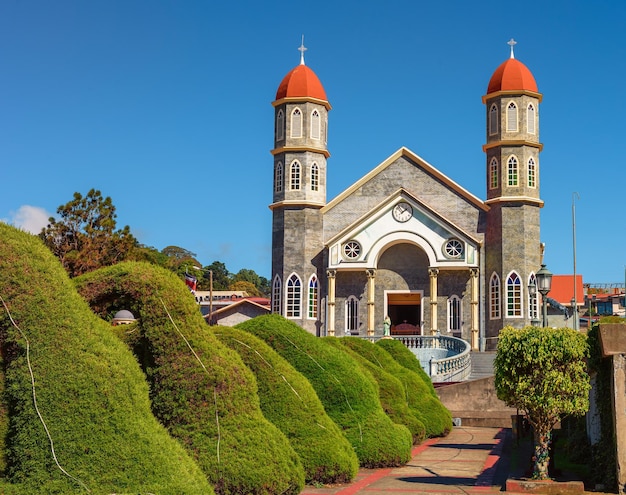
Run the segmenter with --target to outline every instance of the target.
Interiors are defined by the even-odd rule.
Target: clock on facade
[[[392,209],[393,218],[399,222],[406,222],[411,218],[413,214],[413,210],[410,204],[404,202],[400,202],[394,206],[393,211]]]

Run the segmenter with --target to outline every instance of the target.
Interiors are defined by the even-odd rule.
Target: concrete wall
[[[510,408],[497,398],[495,387],[494,376],[442,386],[436,389],[438,395],[443,404],[451,413],[453,418],[460,418],[462,426],[506,427],[511,429],[512,425],[511,416],[517,413],[516,409]]]

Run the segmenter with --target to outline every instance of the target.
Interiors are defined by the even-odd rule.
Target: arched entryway
[[[390,246],[381,254],[376,271],[377,275],[376,296],[377,303],[382,302],[380,310],[391,318],[391,335],[421,335],[424,324],[424,298],[427,293],[429,281],[428,271],[429,263],[427,255],[420,247],[410,243],[397,243]]]

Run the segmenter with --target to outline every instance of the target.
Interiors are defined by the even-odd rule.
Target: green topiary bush
[[[2,493],[13,494],[66,494],[81,493],[106,494],[117,493],[204,494],[213,492],[204,474],[176,440],[172,439],[151,413],[147,386],[143,375],[132,354],[110,331],[110,326],[95,316],[80,296],[58,261],[38,238],[0,223],[0,296],[6,305],[0,304],[0,343],[2,350],[2,431],[0,448],[4,457]],[[33,381],[36,395],[36,409],[34,404]]]
[[[324,341],[316,337],[279,315],[265,315],[244,322],[236,326],[261,338],[309,380],[329,415],[340,427],[354,448],[362,467],[400,466],[410,460],[412,440],[411,434],[406,427],[394,424],[384,412],[381,407],[376,386],[371,377],[366,378],[362,370],[354,359]]]
[[[423,422],[426,428],[426,435],[430,437],[445,436],[452,430],[452,418],[450,413],[440,400],[435,391],[430,378],[423,370],[415,355],[400,341],[391,339],[382,339],[376,342],[376,347],[385,350],[386,354],[372,354],[372,359],[382,364],[405,385],[409,407]],[[390,356],[392,360],[385,359],[386,355]]]
[[[264,415],[284,433],[301,460],[305,471],[306,483],[317,484],[347,483],[353,479],[358,469],[358,459],[352,447],[339,428],[329,417],[309,381],[275,351],[260,339],[251,334],[240,329],[225,327],[211,327],[217,338],[239,354],[245,363],[256,376],[261,407]]]
[[[414,412],[409,409],[407,401],[407,393],[401,381],[386,370],[378,363],[369,360],[365,355],[372,357],[372,351],[368,348],[374,348],[381,353],[386,352],[380,348],[375,348],[374,344],[367,340],[355,337],[346,337],[342,338],[324,337],[325,341],[349,353],[362,367],[370,373],[377,383],[380,401],[384,411],[394,423],[401,424],[407,427],[412,434],[414,444],[420,444],[424,439],[426,430],[424,424]]]
[[[237,354],[219,342],[204,321],[193,297],[182,281],[169,271],[144,263],[125,262],[84,275],[75,279],[80,292],[98,314],[107,317],[122,309],[129,309],[138,320],[126,338],[144,370],[150,385],[153,412],[166,427],[192,454],[219,494],[298,494],[304,485],[304,472],[298,457],[283,434],[264,417],[260,409],[255,378]]]

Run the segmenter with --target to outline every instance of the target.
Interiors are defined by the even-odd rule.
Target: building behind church
[[[281,314],[318,336],[382,335],[386,315],[391,319],[391,335],[430,335],[438,333],[457,336],[469,341],[474,349],[493,349],[499,330],[508,325],[520,328],[538,319],[538,296],[529,291],[541,264],[540,229],[540,178],[539,105],[542,98],[530,69],[515,59],[511,43],[511,56],[493,72],[482,100],[485,105],[485,165],[486,200],[478,198],[406,147],[398,150],[332,200],[327,201],[328,129],[330,105],[321,81],[303,60],[282,79],[276,94],[274,122],[272,228],[272,312]]]

